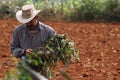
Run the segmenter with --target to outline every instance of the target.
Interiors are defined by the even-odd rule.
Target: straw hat
[[[22,10],[20,10],[16,13],[16,17],[19,22],[22,23],[26,23],[32,20],[40,11],[41,10],[36,10],[32,4],[28,5],[24,5],[22,8]]]

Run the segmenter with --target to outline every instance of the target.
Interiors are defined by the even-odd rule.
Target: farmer
[[[14,56],[21,59],[21,60],[24,59],[25,59],[25,55],[28,54],[32,54],[33,50],[39,47],[47,41],[48,39],[56,34],[55,30],[49,26],[44,24],[39,21],[38,12],[39,14],[40,10],[36,10],[33,5],[29,4],[31,5],[24,5],[22,8],[22,10],[20,10],[16,13],[16,17],[19,22],[22,23],[22,24],[16,27],[13,32],[12,37],[10,44],[11,52],[13,55]],[[46,76],[46,75],[45,71],[41,71],[41,74],[45,76]]]

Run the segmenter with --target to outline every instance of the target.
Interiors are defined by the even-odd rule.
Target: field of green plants
[[[34,4],[37,9],[41,9],[41,12],[39,16],[40,16],[41,20],[48,20],[69,21],[120,21],[120,0],[0,0],[0,17],[8,16],[9,17],[14,18],[15,16],[15,12],[20,9],[21,9],[21,5],[22,6],[25,4]]]

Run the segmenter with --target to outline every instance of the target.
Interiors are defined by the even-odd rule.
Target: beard
[[[30,31],[36,31],[38,28],[38,22],[36,25],[32,24],[27,25],[27,29]]]

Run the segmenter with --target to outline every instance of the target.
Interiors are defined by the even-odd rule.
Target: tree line
[[[31,3],[35,5],[36,9],[41,9],[41,13],[39,15],[41,20],[48,20],[69,21],[120,21],[120,0],[1,0],[0,3],[0,18],[7,16],[11,18],[15,18],[15,14],[17,10],[21,9],[21,7],[25,4],[31,4]]]

